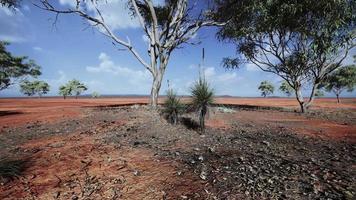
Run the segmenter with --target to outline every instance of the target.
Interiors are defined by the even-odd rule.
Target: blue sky
[[[92,28],[87,28],[87,24],[79,17],[75,15],[61,15],[53,27],[54,14],[39,9],[28,3],[28,1],[23,1],[22,7],[15,12],[0,6],[0,40],[6,40],[12,43],[8,48],[14,55],[24,55],[28,56],[41,66],[43,74],[38,78],[47,81],[51,86],[50,95],[57,95],[59,86],[74,78],[81,80],[88,85],[89,89],[86,93],[90,94],[94,91],[104,94],[149,94],[151,85],[151,76],[139,62],[127,51],[120,51],[112,45],[110,40]],[[249,96],[261,96],[257,88],[261,81],[268,80],[276,85],[280,84],[281,79],[274,75],[260,71],[252,64],[244,66],[237,70],[226,70],[221,67],[221,61],[223,57],[235,55],[235,49],[233,45],[219,42],[215,37],[216,28],[204,28],[198,32],[197,36],[193,39],[194,42],[201,41],[200,45],[187,45],[172,54],[164,79],[160,93],[164,94],[167,88],[166,83],[169,79],[172,86],[180,94],[188,94],[190,86],[198,76],[198,65],[201,60],[201,49],[205,48],[206,53],[205,68],[207,78],[218,95]],[[146,52],[147,44],[138,23],[129,16],[122,0],[110,0],[114,2],[102,8],[105,19],[118,35],[124,38],[129,37],[133,45],[145,59],[148,59]],[[0,92],[0,96],[22,96],[19,91],[16,85]],[[73,0],[58,0],[62,6],[69,6]],[[356,96],[356,92],[351,93],[344,93],[344,96]],[[351,57],[346,60],[346,64],[352,62]],[[277,90],[275,95],[281,95]]]

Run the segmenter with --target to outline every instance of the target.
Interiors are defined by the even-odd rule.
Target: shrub
[[[163,112],[165,113],[166,117],[170,123],[175,124],[178,122],[179,116],[184,110],[184,106],[180,101],[175,92],[171,89],[170,88],[167,92],[167,97],[164,103],[164,108]]]
[[[213,103],[214,99],[214,93],[213,89],[209,86],[208,82],[204,79],[200,78],[199,81],[196,82],[191,89],[192,99],[192,105],[196,110],[198,112],[199,118],[199,122],[202,133],[203,132],[205,131],[205,117],[208,111],[208,107]]]

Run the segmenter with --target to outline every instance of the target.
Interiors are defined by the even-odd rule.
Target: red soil
[[[28,98],[19,98],[17,99],[0,99],[0,130],[4,127],[11,127],[37,121],[44,122],[51,122],[68,118],[77,118],[83,116],[82,108],[86,107],[119,105],[148,103],[148,98],[110,98],[88,99],[81,98],[77,99],[45,98],[40,99]],[[292,129],[299,133],[335,139],[343,139],[348,138],[353,141],[356,141],[356,125],[343,125],[335,122],[323,120],[306,118],[305,116],[290,112],[268,111],[259,112],[243,111],[239,112],[234,115],[234,120],[247,122],[258,124],[264,124]],[[217,98],[215,103],[220,104],[243,105],[276,107],[298,108],[297,102],[291,98]],[[343,109],[352,110],[356,109],[356,98],[348,98],[342,99],[342,103],[337,104],[334,98],[324,98],[316,100],[313,109]],[[212,119],[208,121],[208,126],[223,127],[229,127],[226,123],[229,119],[223,119]]]

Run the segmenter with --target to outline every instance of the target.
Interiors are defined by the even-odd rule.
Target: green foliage
[[[69,80],[68,84],[71,89],[71,91],[75,94],[76,98],[83,92],[87,90],[87,88],[84,84],[79,81],[75,79],[74,79],[70,81]]]
[[[7,88],[14,83],[14,80],[27,76],[37,77],[37,76],[41,75],[40,68],[33,60],[28,60],[27,57],[18,57],[14,56],[9,52],[7,51],[6,46],[10,43],[2,42],[0,40],[0,90],[6,89]]]
[[[176,93],[171,89],[170,88],[167,92],[167,98],[165,99],[163,112],[170,123],[175,124],[177,124],[179,117],[180,114],[182,114],[185,108],[185,107],[181,102]]]
[[[339,95],[345,90],[347,90],[347,92],[351,92],[353,91],[356,84],[356,66],[355,65],[351,65],[340,68],[329,76],[323,84],[324,89],[329,92],[333,91],[339,100]]]
[[[60,86],[59,90],[59,94],[64,97],[64,99],[68,96],[73,95],[73,93],[76,97],[77,98],[80,94],[88,89],[84,84],[79,81],[75,79],[71,80],[69,82],[64,85]]]
[[[67,85],[63,85],[59,87],[59,95],[63,96],[64,99],[66,99],[66,97],[72,95],[71,90],[71,88],[66,84]]]
[[[288,83],[289,82],[283,81],[280,86],[279,89],[281,92],[285,94],[289,97],[293,94],[294,90]]]
[[[208,107],[213,103],[214,99],[214,93],[213,89],[209,86],[208,82],[204,79],[200,78],[199,81],[196,82],[191,89],[192,101],[192,106],[196,109],[199,114],[200,127],[202,132],[204,132],[205,128],[205,117],[208,111]]]
[[[318,89],[317,91],[316,89],[315,96],[318,97],[323,97],[324,96],[324,92],[323,91]]]
[[[259,86],[258,88],[261,92],[261,96],[265,97],[269,95],[273,94],[274,90],[274,87],[270,82],[266,81],[262,81]]]
[[[302,92],[303,84],[311,84],[314,92],[323,79],[339,67],[346,55],[354,45],[355,39],[356,1],[352,0],[326,0],[320,1],[308,0],[217,0],[216,8],[214,12],[213,19],[218,21],[227,22],[227,25],[222,27],[218,33],[218,38],[222,40],[233,42],[237,48],[238,57],[232,62],[224,62],[224,68],[235,68],[244,63],[249,62],[255,64],[263,70],[277,75],[288,81],[296,92],[296,98],[300,104],[303,110],[309,107],[313,101],[314,97],[314,93],[309,94],[309,101],[305,104]]]
[[[43,81],[39,81],[37,80],[30,82],[32,81],[24,80],[20,85],[20,89],[22,93],[28,96],[34,96],[32,95],[38,94],[40,98],[43,94],[47,94],[49,92],[50,88],[49,84]]]
[[[91,94],[92,98],[99,98],[100,96],[101,95],[97,92],[95,91]]]

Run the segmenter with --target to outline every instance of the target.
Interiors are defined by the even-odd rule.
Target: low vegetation
[[[169,89],[167,92],[167,96],[165,100],[163,105],[164,107],[163,111],[168,121],[173,124],[177,124],[177,123],[179,119],[179,115],[181,115],[184,111],[185,107],[181,102],[180,98],[178,98],[177,94],[172,90],[174,89]]]
[[[214,99],[214,93],[213,89],[209,86],[208,82],[203,78],[201,78],[192,86],[191,90],[192,100],[192,105],[193,107],[197,112],[199,116],[199,123],[201,131],[202,132],[206,131],[205,130],[205,118],[208,111],[209,106],[213,103]]]

